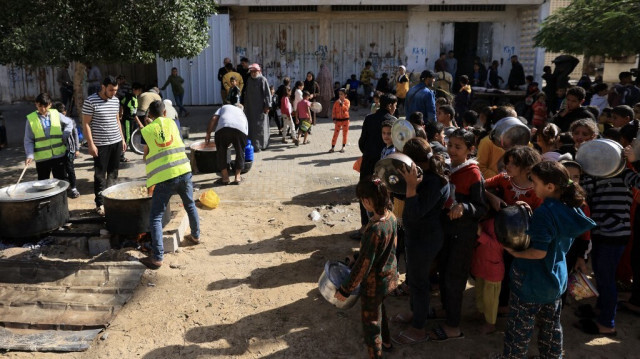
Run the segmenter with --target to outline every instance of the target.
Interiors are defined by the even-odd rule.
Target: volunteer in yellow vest
[[[396,90],[395,94],[398,99],[397,107],[395,116],[405,115],[404,106],[406,96],[409,89],[409,84],[410,84],[408,75],[406,73],[406,67],[402,65],[398,67],[398,72],[396,78],[395,77]]]
[[[59,113],[57,110],[51,109],[52,102],[50,96],[46,93],[42,93],[37,96],[35,103],[37,110],[28,115],[25,128],[24,145],[26,156],[25,165],[28,165],[35,160],[38,177],[38,180],[49,179],[51,174],[57,179],[63,180],[66,178],[65,169],[65,156],[67,140],[73,128],[73,120]]]
[[[171,196],[177,193],[181,198],[189,219],[191,234],[185,236],[186,241],[196,244],[200,243],[199,219],[193,196],[193,188],[191,168],[189,161],[185,153],[185,148],[175,121],[166,117],[165,107],[163,101],[154,101],[149,105],[148,116],[153,122],[142,128],[141,133],[146,142],[144,149],[144,158],[146,163],[147,187],[155,186],[152,191],[152,203],[150,217],[150,231],[152,239],[152,254],[148,257],[144,258],[140,261],[151,269],[157,269],[163,264],[163,253],[162,218]]]

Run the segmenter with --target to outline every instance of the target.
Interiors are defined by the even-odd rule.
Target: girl
[[[307,139],[309,133],[312,126],[311,113],[310,109],[311,103],[309,100],[310,96],[309,92],[305,91],[303,93],[303,99],[298,104],[296,110],[296,123],[299,124],[298,131],[298,141],[300,137],[303,134],[304,136],[303,144],[311,143]]]
[[[581,119],[573,122],[570,126],[570,130],[574,142],[574,146],[577,151],[580,147],[582,143],[595,139],[599,133],[598,128],[595,122],[589,119]]]
[[[442,220],[442,226],[444,230],[444,243],[441,251],[439,264],[441,297],[443,308],[446,313],[446,322],[429,333],[430,340],[439,341],[464,337],[460,327],[463,294],[469,274],[473,250],[477,234],[478,221],[486,212],[483,178],[476,162],[468,159],[475,148],[474,143],[475,137],[473,133],[463,129],[457,129],[451,134],[447,145],[452,167],[451,171],[450,180],[452,187],[450,199],[452,203],[448,203],[448,213],[443,213]]]
[[[334,152],[335,147],[339,133],[342,130],[343,135],[341,153],[345,153],[345,148],[347,141],[350,122],[349,107],[350,109],[350,102],[347,98],[346,89],[343,88],[339,90],[339,99],[333,103],[332,118],[334,122],[334,132],[331,145],[330,153]]]
[[[640,175],[628,168],[616,176],[608,178],[598,178],[583,174],[582,183],[587,195],[592,218],[597,223],[597,227],[591,232],[592,244],[592,265],[599,295],[596,306],[597,311],[589,306],[580,306],[575,314],[583,319],[576,325],[586,334],[616,336],[615,323],[618,296],[615,275],[621,257],[631,234],[630,213],[632,198],[631,188],[640,188]],[[635,163],[636,158],[631,147],[627,147],[624,152],[629,162],[633,163],[633,167],[637,169],[640,163]]]
[[[313,72],[308,72],[305,79],[304,84],[303,91],[308,91],[310,95],[309,97],[309,101],[314,102],[318,101],[317,97],[320,95],[320,91],[319,84],[315,81],[315,77]],[[314,124],[316,123],[316,115],[314,112],[311,119],[312,119],[311,123]]]
[[[292,118],[294,118],[296,122],[296,125],[299,126],[299,123],[297,119],[297,109],[298,103],[302,101],[303,99],[303,89],[302,91],[304,84],[300,81],[296,81],[295,86],[294,84],[293,94],[290,100],[292,103],[292,108],[293,112],[292,114]]]
[[[393,338],[394,342],[401,344],[413,344],[427,340],[428,336],[424,328],[429,311],[430,289],[429,276],[432,264],[441,248],[444,240],[442,226],[440,220],[441,209],[449,197],[450,191],[446,174],[444,158],[439,155],[434,155],[426,139],[418,138],[413,138],[406,142],[403,148],[403,153],[410,157],[415,163],[409,170],[402,169],[402,174],[407,183],[403,217],[403,223],[405,230],[405,251],[407,258],[407,279],[411,286],[410,295],[410,311],[396,315],[394,321],[412,325],[406,330],[401,332]],[[418,177],[417,166],[423,170],[423,176]]]
[[[563,353],[562,344],[562,329],[560,321],[561,307],[560,295],[566,290],[568,278],[565,257],[574,238],[595,226],[594,222],[586,216],[579,208],[584,201],[584,192],[575,182],[571,181],[567,169],[557,162],[545,161],[534,166],[531,171],[531,177],[536,195],[545,202],[533,212],[529,232],[531,243],[528,249],[518,252],[504,248],[515,257],[510,274],[511,280],[510,317],[507,323],[502,358],[523,358],[527,356],[529,342],[533,334],[534,322],[541,326],[538,335],[538,347],[541,357],[561,358]]]
[[[280,108],[282,116],[282,121],[283,123],[281,132],[283,133],[282,139],[282,143],[287,143],[286,136],[287,132],[291,130],[291,135],[296,146],[300,145],[299,144],[298,138],[292,116],[292,108],[290,100],[291,93],[291,89],[287,86],[284,91],[284,96],[281,97],[280,104]]]
[[[350,276],[346,278],[336,292],[335,297],[343,302],[360,284],[362,321],[365,342],[368,349],[369,358],[382,358],[382,351],[388,351],[392,348],[385,307],[383,301],[386,295],[396,287],[398,278],[396,256],[396,219],[391,210],[391,204],[388,190],[379,178],[367,177],[359,182],[356,188],[356,195],[366,209],[374,214],[367,225],[361,239],[360,251],[356,261],[351,270]]]
[[[547,124],[537,131],[536,136],[537,137],[536,142],[540,148],[542,155],[542,160],[557,161],[559,160],[561,155],[558,151],[560,143],[560,130],[558,126],[552,123]]]

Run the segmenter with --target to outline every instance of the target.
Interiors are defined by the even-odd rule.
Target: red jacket
[[[487,281],[496,282],[500,282],[504,278],[505,268],[503,258],[503,246],[497,240],[494,229],[494,219],[492,218],[480,223],[481,229],[481,234],[477,239],[478,245],[474,250],[472,259],[471,272],[475,277],[481,278]]]

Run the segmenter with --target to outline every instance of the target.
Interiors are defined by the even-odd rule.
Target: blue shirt
[[[409,115],[415,112],[421,112],[425,120],[431,121],[435,121],[436,117],[435,97],[434,92],[427,87],[424,83],[420,83],[411,88],[407,94],[405,103],[406,109],[405,113]]]
[[[574,239],[578,236],[595,226],[595,222],[584,215],[580,208],[572,208],[553,198],[546,198],[541,206],[536,209],[533,214],[528,232],[531,239],[530,248],[546,251],[546,256],[541,259],[531,259],[515,258],[511,268],[511,280],[510,287],[513,293],[524,302],[542,304],[553,302],[558,299],[567,288],[568,273],[566,263],[566,255]]]

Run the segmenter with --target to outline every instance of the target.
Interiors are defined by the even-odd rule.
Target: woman
[[[319,84],[315,81],[315,77],[312,72],[308,72],[306,76],[306,80],[304,82],[303,92],[307,90],[310,94],[309,101],[314,102],[318,102],[318,97],[320,94],[320,89]],[[316,121],[316,113],[312,111],[312,124],[315,125]]]

